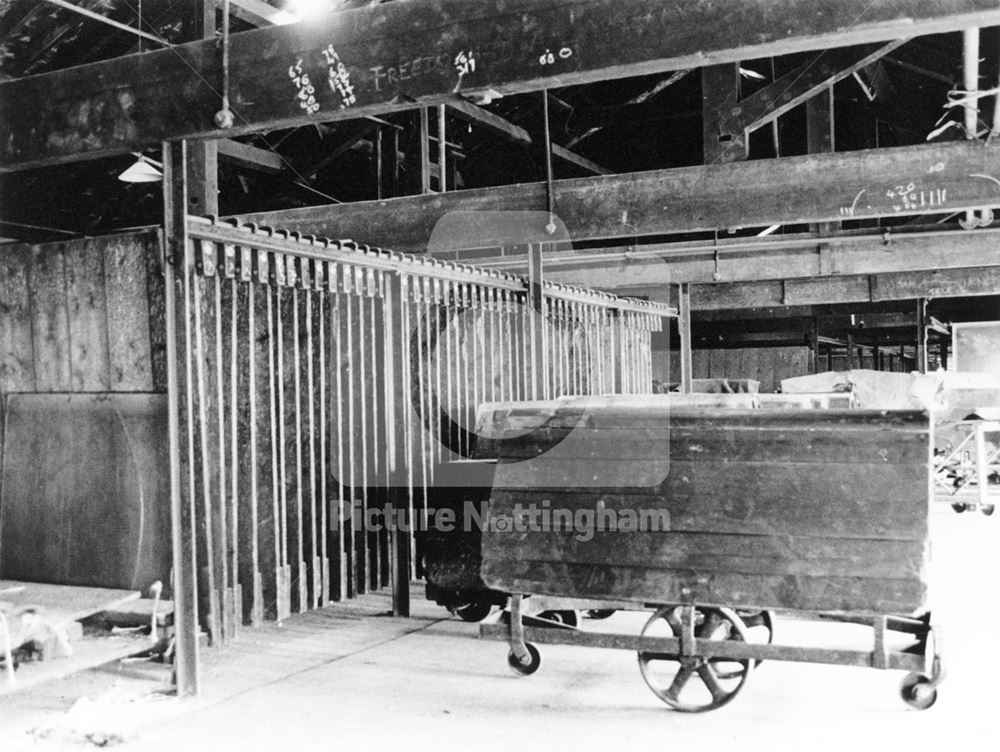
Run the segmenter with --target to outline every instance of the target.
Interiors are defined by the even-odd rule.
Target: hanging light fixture
[[[136,153],[137,160],[119,175],[118,179],[125,182],[136,183],[157,182],[162,180],[161,163],[155,161],[147,158],[140,154]]]

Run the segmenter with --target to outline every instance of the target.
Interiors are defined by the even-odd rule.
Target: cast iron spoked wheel
[[[486,618],[492,610],[492,604],[485,602],[474,602],[457,608],[454,613],[458,615],[463,621],[470,622],[479,622]]]
[[[616,609],[591,609],[586,612],[586,617],[595,620],[602,620],[611,617],[616,611]]]
[[[524,643],[529,653],[529,663],[522,663],[512,650],[509,650],[507,659],[510,667],[516,674],[525,676],[530,675],[536,672],[540,666],[541,662],[540,654],[537,648],[532,643]]]
[[[664,702],[674,709],[683,712],[703,712],[720,708],[732,700],[741,691],[749,676],[754,663],[751,659],[739,660],[698,656],[686,656],[640,651],[638,657],[640,671],[649,688]],[[749,641],[741,618],[729,608],[696,610],[695,636],[700,639]],[[659,610],[649,620],[641,632],[644,637],[681,637],[681,606],[671,606]]]
[[[574,610],[553,610],[549,611],[543,611],[537,614],[537,618],[574,628],[579,627],[579,613]]]
[[[903,680],[900,687],[900,694],[904,702],[918,710],[924,710],[930,708],[937,700],[937,689],[929,686],[931,681],[928,677],[917,673],[909,673]]]
[[[737,610],[737,615],[742,619],[748,641],[752,643],[769,644],[773,643],[774,621],[774,612],[769,610],[753,611]],[[760,666],[764,661],[758,658],[755,662],[755,668]],[[722,678],[736,678],[731,675]]]

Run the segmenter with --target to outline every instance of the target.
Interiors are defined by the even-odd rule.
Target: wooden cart
[[[569,399],[546,406],[495,405],[480,423],[495,436],[492,450],[499,458],[482,545],[482,576],[487,586],[513,594],[506,622],[481,625],[481,637],[510,642],[509,665],[520,674],[532,674],[541,662],[536,644],[567,644],[636,650],[642,676],[657,696],[674,709],[691,712],[715,709],[734,699],[762,660],[812,662],[908,671],[901,688],[902,699],[915,708],[930,708],[943,675],[939,635],[926,608],[932,456],[928,415],[913,411],[782,411],[697,408],[672,409],[652,398],[645,406]],[[607,634],[562,628],[524,617],[523,597],[531,594],[625,602],[654,611],[641,634]],[[871,648],[852,650],[750,642],[747,629],[763,625],[771,636],[772,611],[792,612],[797,618],[834,619],[871,625]],[[650,514],[648,529],[611,528],[611,510],[622,520],[653,511],[666,521],[658,530]],[[889,643],[893,632],[905,636],[903,647]]]

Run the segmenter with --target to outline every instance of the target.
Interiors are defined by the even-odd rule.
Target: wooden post
[[[680,284],[678,329],[679,335],[681,378],[681,393],[692,393],[693,366],[692,360],[691,311],[691,301],[690,284]]]
[[[827,153],[835,151],[834,121],[833,110],[833,86],[831,85],[823,92],[807,100],[806,105],[807,140],[807,153]],[[815,232],[822,237],[830,234],[835,225],[834,223],[815,223],[810,225],[810,230]]]
[[[447,185],[447,141],[446,118],[446,106],[442,104],[438,106],[438,161],[439,183],[439,192],[444,193],[448,190]]]
[[[812,357],[812,373],[816,374],[820,372],[820,358],[819,327],[818,317],[813,316],[811,324],[810,344]]]
[[[854,337],[853,332],[848,331],[846,335],[847,345],[847,370],[853,370],[855,367],[855,354]]]
[[[880,349],[878,345],[874,345],[872,349],[873,365],[873,369],[877,371],[882,371],[881,358],[881,354]]]
[[[193,215],[219,215],[218,192],[218,155],[217,142],[213,140],[189,142],[187,149],[187,213]],[[213,39],[215,35],[217,3],[213,0],[200,0],[200,12],[196,21],[193,38]]]
[[[197,574],[195,541],[194,500],[186,491],[182,475],[180,423],[180,378],[177,323],[180,317],[177,309],[175,267],[185,268],[188,261],[188,243],[186,217],[187,196],[185,171],[186,143],[181,141],[163,145],[164,183],[164,234],[166,243],[165,276],[165,300],[169,458],[172,548],[173,556],[173,595],[176,651],[174,685],[178,696],[193,696],[199,693],[200,686],[198,651]]]
[[[928,354],[927,347],[927,298],[919,298],[917,301],[917,318],[916,365],[917,370],[922,374],[927,372],[927,358]]]
[[[947,369],[948,365],[948,344],[946,340],[944,340],[939,343],[939,355],[940,367],[943,369]]]
[[[702,67],[703,147],[703,156],[704,164],[715,164],[746,159],[746,135],[737,119],[731,115],[737,105],[739,84],[739,65],[732,63]]]

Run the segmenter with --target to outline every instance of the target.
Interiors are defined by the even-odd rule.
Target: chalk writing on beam
[[[315,95],[315,89],[311,82],[308,74],[304,72],[301,58],[298,58],[295,64],[289,66],[288,73],[289,77],[296,89],[296,99],[300,108],[304,110],[309,114],[313,114],[319,111],[320,107]]]
[[[897,184],[870,194],[866,188],[859,191],[851,205],[840,207],[839,213],[843,217],[853,217],[859,214],[864,215],[869,213],[876,209],[884,210],[887,206],[874,207],[871,202],[860,203],[862,196],[883,194],[888,201],[888,207],[895,213],[910,212],[942,207],[948,200],[947,189],[933,186],[920,186],[911,180],[906,183]]]
[[[470,75],[476,71],[476,59],[472,50],[459,52],[454,59],[454,66],[460,76]]]
[[[556,52],[552,52],[552,50],[547,48],[543,54],[539,58],[539,64],[544,66],[553,64],[558,60],[566,60],[573,56],[573,52],[572,48],[564,46]]]
[[[356,103],[356,98],[348,70],[333,45],[329,44],[322,51],[328,70],[328,84],[331,90],[340,96],[339,109],[345,109]]]

